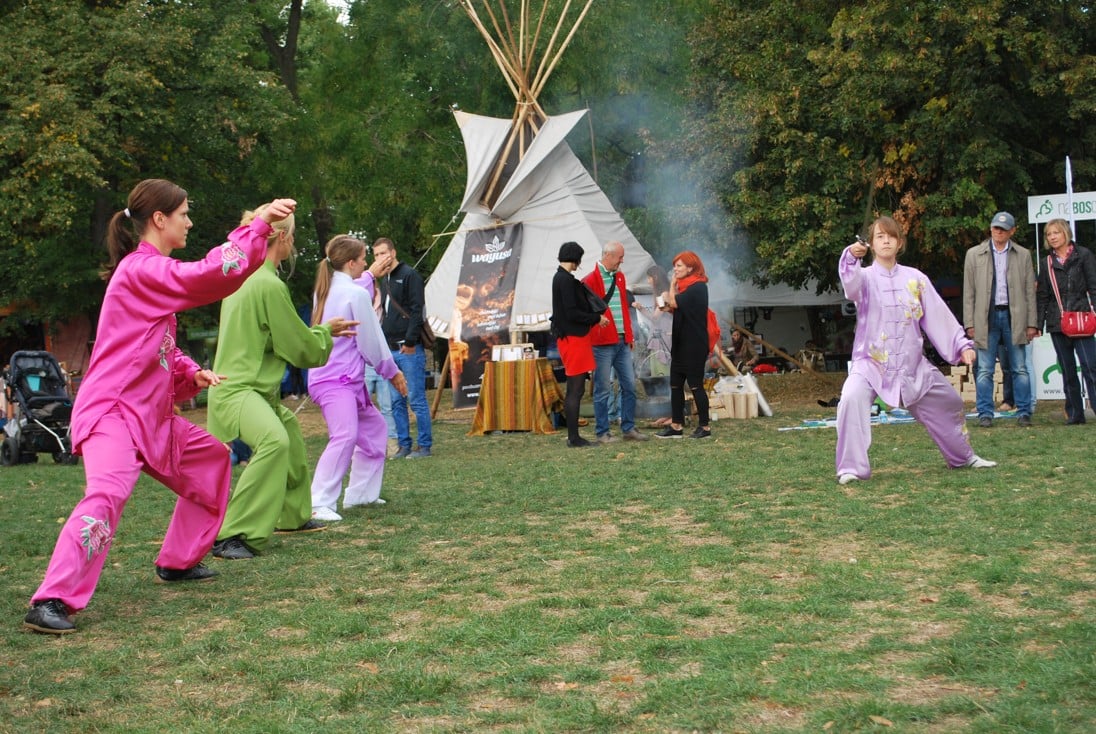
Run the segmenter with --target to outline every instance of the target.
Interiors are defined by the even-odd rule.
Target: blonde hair
[[[1056,219],[1049,220],[1044,227],[1044,236],[1047,229],[1049,229],[1052,225],[1056,226],[1064,232],[1067,238],[1067,242],[1073,242],[1073,234],[1070,226],[1067,220],[1059,218],[1054,218]]]
[[[330,292],[333,274],[343,269],[346,264],[363,256],[366,248],[365,243],[358,239],[346,234],[340,234],[332,238],[325,246],[325,257],[320,263],[317,271],[314,290],[314,300],[311,325],[315,326],[321,323],[327,298]]]

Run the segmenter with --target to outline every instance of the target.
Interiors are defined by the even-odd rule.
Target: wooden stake
[[[799,367],[802,371],[817,374],[811,366],[800,362],[780,349],[776,347],[762,338],[757,336],[745,328],[731,321],[730,324],[733,328],[741,331],[752,339],[756,339],[775,353]]]
[[[439,408],[445,382],[449,375],[450,354],[447,352],[446,356],[441,369],[441,376],[436,386],[436,390],[433,402],[431,408],[431,419],[435,418]]]

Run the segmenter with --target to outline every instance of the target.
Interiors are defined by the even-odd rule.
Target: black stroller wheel
[[[63,465],[74,465],[78,463],[79,459],[80,458],[66,451],[65,452],[57,451],[59,452],[54,452],[52,456],[55,463]]]
[[[10,436],[4,438],[2,445],[0,445],[0,465],[7,466],[11,466],[17,464],[19,460],[19,446],[17,440]]]

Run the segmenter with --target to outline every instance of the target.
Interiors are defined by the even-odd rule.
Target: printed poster
[[[490,360],[493,346],[510,343],[509,327],[514,299],[522,237],[522,225],[517,223],[468,232],[465,241],[463,258],[454,305],[449,349],[451,378],[455,408],[476,407],[485,363]]]

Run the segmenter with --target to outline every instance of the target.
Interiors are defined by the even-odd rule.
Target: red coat
[[[612,345],[618,343],[618,335],[621,331],[615,323],[611,307],[605,311],[605,316],[610,320],[607,326],[595,325],[589,333],[593,346]],[[633,345],[634,339],[628,305],[625,300],[626,296],[626,281],[623,272],[619,270],[615,273],[616,290],[613,297],[619,295],[622,305],[624,342],[629,345]],[[607,295],[599,263],[582,281],[603,299]]]

